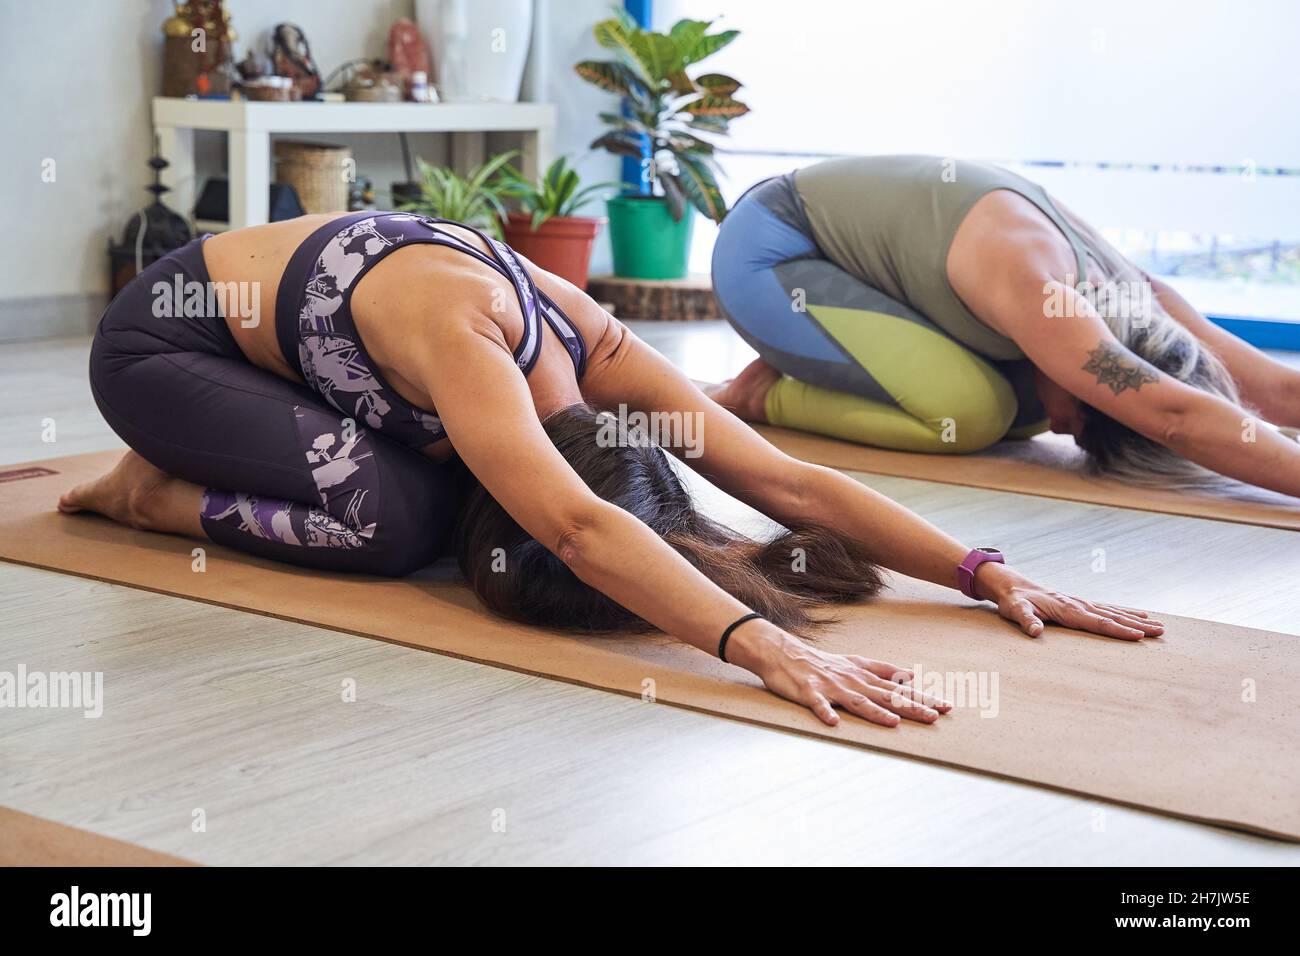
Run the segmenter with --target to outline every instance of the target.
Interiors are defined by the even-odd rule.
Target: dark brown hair
[[[809,610],[872,596],[883,586],[880,571],[861,545],[817,525],[792,528],[770,541],[758,541],[738,533],[700,513],[664,451],[640,433],[617,422],[617,442],[597,441],[615,420],[582,403],[567,407],[545,419],[544,429],[568,463],[596,494],[637,517],[712,581],[771,622],[793,633],[803,633],[816,623]],[[478,483],[461,510],[455,535],[455,551],[462,571],[486,607],[503,616],[526,623],[571,630],[598,631],[650,628],[638,617],[578,578],[561,560],[525,532]]]

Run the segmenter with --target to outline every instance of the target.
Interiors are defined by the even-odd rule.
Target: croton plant
[[[689,68],[724,48],[738,36],[736,29],[710,33],[713,21],[680,19],[667,34],[643,29],[624,13],[596,24],[593,31],[599,45],[614,52],[614,60],[582,61],[574,67],[581,78],[625,98],[625,112],[602,112],[599,118],[611,128],[592,143],[592,147],[644,160],[651,193],[663,196],[674,219],[679,221],[689,201],[705,216],[719,223],[727,211],[716,180],[720,173],[713,137],[728,134],[730,121],[749,112],[749,107],[734,97],[741,84],[733,78],[717,72],[691,76]]]

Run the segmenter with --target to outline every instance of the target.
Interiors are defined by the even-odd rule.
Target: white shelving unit
[[[172,164],[163,173],[163,183],[172,188],[174,206],[188,214],[195,202],[193,130],[216,130],[228,133],[230,228],[267,223],[269,187],[272,180],[270,139],[273,134],[416,133],[450,133],[453,163],[458,166],[476,164],[484,159],[484,134],[491,132],[513,132],[521,135],[520,160],[523,174],[531,176],[551,162],[556,113],[553,103],[290,103],[205,100],[155,97],[152,104],[153,122],[160,144],[161,155]]]

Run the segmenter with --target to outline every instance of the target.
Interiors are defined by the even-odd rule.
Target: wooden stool
[[[682,279],[670,280],[654,280],[623,278],[610,275],[591,276],[586,292],[619,319],[691,321],[720,319],[722,314],[713,295],[710,277],[705,274],[694,274]]]

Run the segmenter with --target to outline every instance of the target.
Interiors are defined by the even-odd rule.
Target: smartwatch
[[[1005,564],[1004,556],[1001,551],[994,548],[980,547],[972,550],[960,564],[957,569],[958,586],[962,593],[973,600],[982,600],[975,592],[975,571],[982,564],[986,562],[993,562]]]

